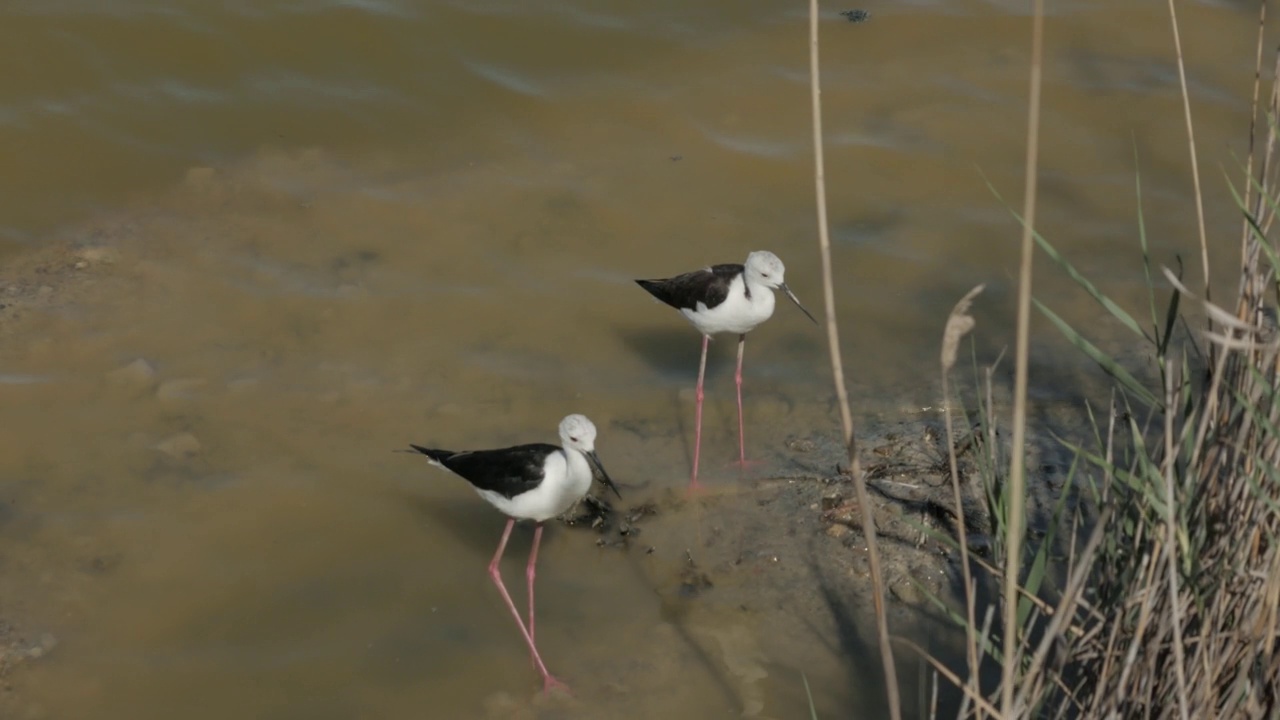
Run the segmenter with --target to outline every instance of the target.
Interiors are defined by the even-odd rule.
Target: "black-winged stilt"
[[[757,251],[749,254],[744,264],[721,264],[665,279],[637,280],[638,284],[656,298],[680,311],[703,335],[702,349],[696,390],[695,443],[690,488],[696,488],[699,462],[703,390],[708,345],[712,334],[730,332],[739,334],[736,374],[740,451],[740,462],[745,465],[745,443],[742,407],[742,366],[746,334],[770,317],[776,307],[772,289],[779,288],[817,325],[816,320],[801,304],[784,281],[785,266],[773,252]]]
[[[447,469],[470,483],[477,493],[509,518],[497,549],[488,568],[489,573],[515,619],[532,655],[534,663],[543,676],[545,692],[562,683],[549,673],[535,646],[534,580],[536,562],[544,521],[562,514],[587,493],[591,485],[594,471],[598,471],[602,481],[620,497],[618,490],[602,466],[594,448],[597,431],[593,423],[584,415],[572,414],[560,421],[559,432],[563,447],[541,443],[521,445],[500,449],[457,452],[411,445],[412,449],[427,456],[432,464]],[[537,522],[526,572],[528,587],[528,625],[523,622],[501,578],[499,563],[517,518]]]

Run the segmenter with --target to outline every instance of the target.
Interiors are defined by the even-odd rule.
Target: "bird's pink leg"
[[[528,564],[526,569],[528,605],[528,632],[531,640],[536,640],[535,625],[535,611],[534,590],[536,571],[536,561],[543,528],[542,524],[538,524],[535,530]]]
[[[499,567],[499,563],[504,551],[515,523],[515,519],[509,519],[496,552],[489,566],[489,573],[513,616],[532,654],[534,662],[543,677],[544,683],[544,691],[549,691],[553,686],[565,686],[552,676],[546,668],[537,650],[532,637],[515,606],[501,578]]]
[[[742,397],[742,372],[746,333],[740,335],[738,346],[737,363],[735,378],[737,393],[738,418],[739,422],[740,456],[740,464],[745,467],[747,463],[745,456],[745,440]]]
[[[737,385],[737,462],[730,462],[742,471],[751,467],[757,461],[746,459],[746,432],[742,418],[742,352],[746,346],[746,333],[737,336],[737,372],[733,373],[733,380]]]
[[[702,343],[702,350],[696,390],[695,431],[695,445],[693,459],[692,473],[689,488],[692,492],[700,487],[697,478],[699,464],[702,412],[704,393],[705,368],[710,338],[708,335],[704,335]]]

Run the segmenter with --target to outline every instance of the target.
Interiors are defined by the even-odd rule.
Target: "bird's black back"
[[[699,301],[709,309],[720,305],[728,296],[732,280],[744,272],[744,266],[740,264],[719,264],[704,269],[682,274],[671,278],[654,280],[636,280],[638,284],[657,299],[677,309],[697,310]]]
[[[535,443],[499,449],[455,452],[447,450],[426,448],[416,445],[409,446],[436,461],[468,482],[475,488],[491,491],[510,499],[536,488],[543,478],[544,461],[550,454],[562,451],[558,446],[542,443]]]

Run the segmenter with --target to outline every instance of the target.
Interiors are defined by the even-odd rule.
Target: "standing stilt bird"
[[[749,254],[744,264],[721,264],[665,279],[637,280],[638,284],[657,299],[677,309],[703,334],[702,349],[696,390],[695,443],[690,488],[696,488],[699,462],[703,391],[708,344],[713,334],[728,332],[739,334],[736,374],[740,451],[740,462],[745,465],[745,443],[742,407],[742,366],[746,334],[772,316],[776,304],[772,289],[779,288],[817,325],[816,320],[801,304],[784,281],[785,266],[773,252],[757,251]]]
[[[466,480],[480,496],[509,518],[497,549],[487,570],[511,612],[530,650],[534,664],[543,676],[544,692],[562,683],[549,673],[535,645],[534,581],[536,563],[544,522],[565,512],[589,491],[595,470],[605,485],[621,497],[616,487],[604,469],[595,451],[596,427],[586,416],[572,413],[560,422],[559,433],[563,447],[540,443],[499,449],[456,452],[411,445],[414,450],[427,456],[432,464],[450,471]],[[524,623],[501,578],[499,563],[517,518],[537,522],[526,572],[528,591],[528,625]]]

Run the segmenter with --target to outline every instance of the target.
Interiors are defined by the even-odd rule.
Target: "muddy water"
[[[560,416],[584,411],[601,427],[600,454],[631,502],[660,497],[687,477],[697,334],[630,283],[772,248],[788,263],[788,282],[815,313],[821,311],[812,204],[805,20],[801,6],[662,3],[173,2],[42,0],[0,10],[0,146],[1,288],[0,439],[3,612],[57,645],[22,669],[13,711],[20,717],[513,717],[801,716],[807,710],[798,675],[807,674],[824,718],[875,708],[876,686],[848,645],[829,641],[851,631],[835,613],[795,617],[782,599],[750,609],[722,583],[676,613],[686,556],[718,524],[692,506],[671,506],[632,552],[596,548],[591,533],[559,527],[548,534],[539,571],[539,641],[551,667],[574,684],[575,699],[525,708],[534,680],[516,633],[484,573],[503,521],[456,481],[392,450],[412,441],[459,447],[552,439]],[[984,181],[1015,203],[1020,198],[1028,20],[1013,4],[972,2],[871,8],[871,22],[850,25],[830,10],[823,27],[828,177],[846,359],[861,423],[900,419],[938,403],[932,377],[942,316],[972,284],[989,284],[978,310],[980,355],[988,359],[1009,343],[1017,230]],[[1142,297],[1134,193],[1136,147],[1153,259],[1194,263],[1194,214],[1167,16],[1151,2],[1059,3],[1048,23],[1041,228],[1107,289],[1133,303]],[[835,466],[834,423],[821,334],[783,303],[746,348],[750,477],[813,476]],[[1255,18],[1243,4],[1200,2],[1181,7],[1211,228],[1226,239],[1212,259],[1228,278],[1237,230],[1219,171],[1245,150]],[[717,342],[711,359],[704,454],[705,477],[723,491],[747,486],[724,464],[735,455],[731,341]],[[1036,346],[1037,395],[1048,403],[1074,398],[1064,387],[1087,369],[1046,331]],[[1073,319],[1110,332],[1100,313],[1045,271],[1040,294]],[[761,598],[777,598],[797,576],[760,570]],[[529,536],[518,533],[505,569],[517,589]],[[827,451],[798,455],[786,442],[810,437]],[[759,558],[802,562],[762,548]]]

